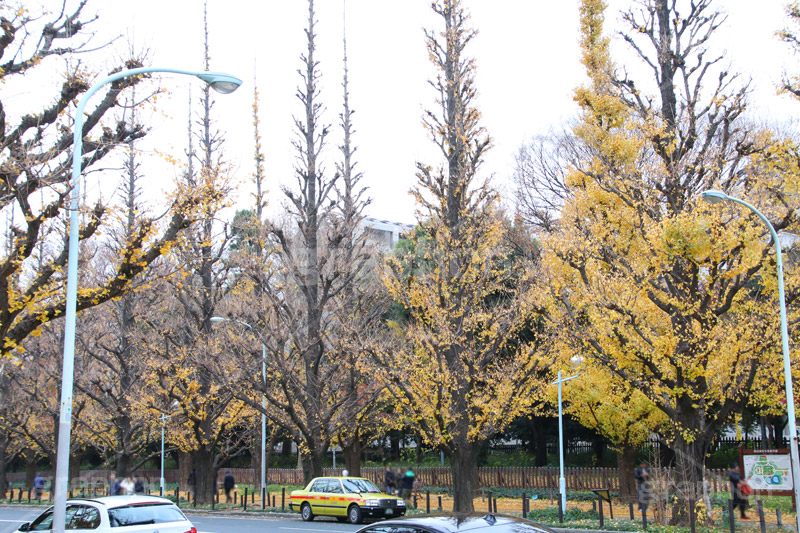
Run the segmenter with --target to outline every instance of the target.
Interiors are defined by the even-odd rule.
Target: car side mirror
[[[25,532],[30,530],[31,523],[29,522],[23,524],[18,527],[18,531]]]

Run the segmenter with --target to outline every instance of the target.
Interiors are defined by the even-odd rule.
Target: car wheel
[[[348,510],[348,519],[351,524],[360,524],[363,518],[362,513],[358,505],[351,505]]]
[[[314,519],[314,515],[312,511],[311,506],[307,503],[303,503],[301,507],[301,516],[304,521],[311,521]]]

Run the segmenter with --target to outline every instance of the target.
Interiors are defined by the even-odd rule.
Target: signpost
[[[754,494],[781,495],[794,496],[790,449],[769,449],[755,450],[739,448],[739,461],[742,473],[742,478],[751,486]]]

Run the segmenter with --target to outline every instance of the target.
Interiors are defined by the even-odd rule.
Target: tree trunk
[[[4,498],[6,494],[6,490],[8,486],[7,475],[7,451],[9,444],[8,433],[4,430],[0,428],[0,498]]]
[[[291,438],[287,437],[282,440],[281,447],[281,454],[283,457],[287,457],[291,456],[292,452],[292,444],[293,442]]]
[[[68,487],[73,487],[76,491],[79,486],[80,474],[80,465],[82,457],[82,452],[76,452],[71,454],[69,458],[68,475]]]
[[[473,497],[476,486],[475,485],[477,470],[477,455],[480,448],[479,444],[467,442],[460,445],[456,445],[452,450],[451,459],[451,470],[453,479],[454,491],[453,512],[470,512],[474,511]]]
[[[697,440],[688,443],[679,435],[673,443],[677,461],[677,467],[674,491],[676,499],[670,521],[671,525],[689,526],[689,503],[693,502],[696,509],[698,504],[702,504],[703,500],[704,459],[707,446]],[[703,515],[708,516],[707,512]]]
[[[592,444],[594,455],[595,453],[596,466],[601,467],[603,466],[604,454],[606,446],[605,445],[605,441],[602,437],[598,436],[593,440],[593,446]]]
[[[637,503],[637,487],[634,475],[636,464],[637,447],[625,446],[618,450],[617,457],[618,472],[620,483],[620,500],[624,503]]]
[[[356,434],[343,443],[342,449],[346,468],[351,476],[361,477],[361,456],[363,448],[357,431]]]
[[[217,470],[214,465],[214,454],[212,450],[204,448],[191,453],[192,464],[195,474],[195,483],[196,499],[197,505],[201,505],[210,504],[211,500],[212,494],[216,488]],[[187,477],[187,489],[192,490],[188,485],[188,474]]]
[[[178,468],[177,479],[176,481],[179,488],[184,492],[187,488],[187,481],[192,468],[192,455],[188,452],[178,451]]]
[[[25,477],[25,487],[33,487],[33,481],[36,475],[36,467],[37,467],[35,454],[31,451],[30,453],[26,454],[25,469],[26,474]]]
[[[307,485],[312,479],[323,476],[323,463],[328,445],[323,446],[318,446],[310,452],[305,452],[301,454],[302,460],[302,466],[304,477],[304,484]]]
[[[121,453],[117,457],[117,462],[115,472],[118,479],[123,479],[131,474],[131,468],[132,458],[129,454]]]

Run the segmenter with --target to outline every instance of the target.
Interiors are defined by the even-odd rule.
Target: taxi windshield
[[[380,493],[381,491],[371,482],[365,479],[352,478],[350,479],[342,479],[342,483],[344,487],[345,492],[350,493]]]

